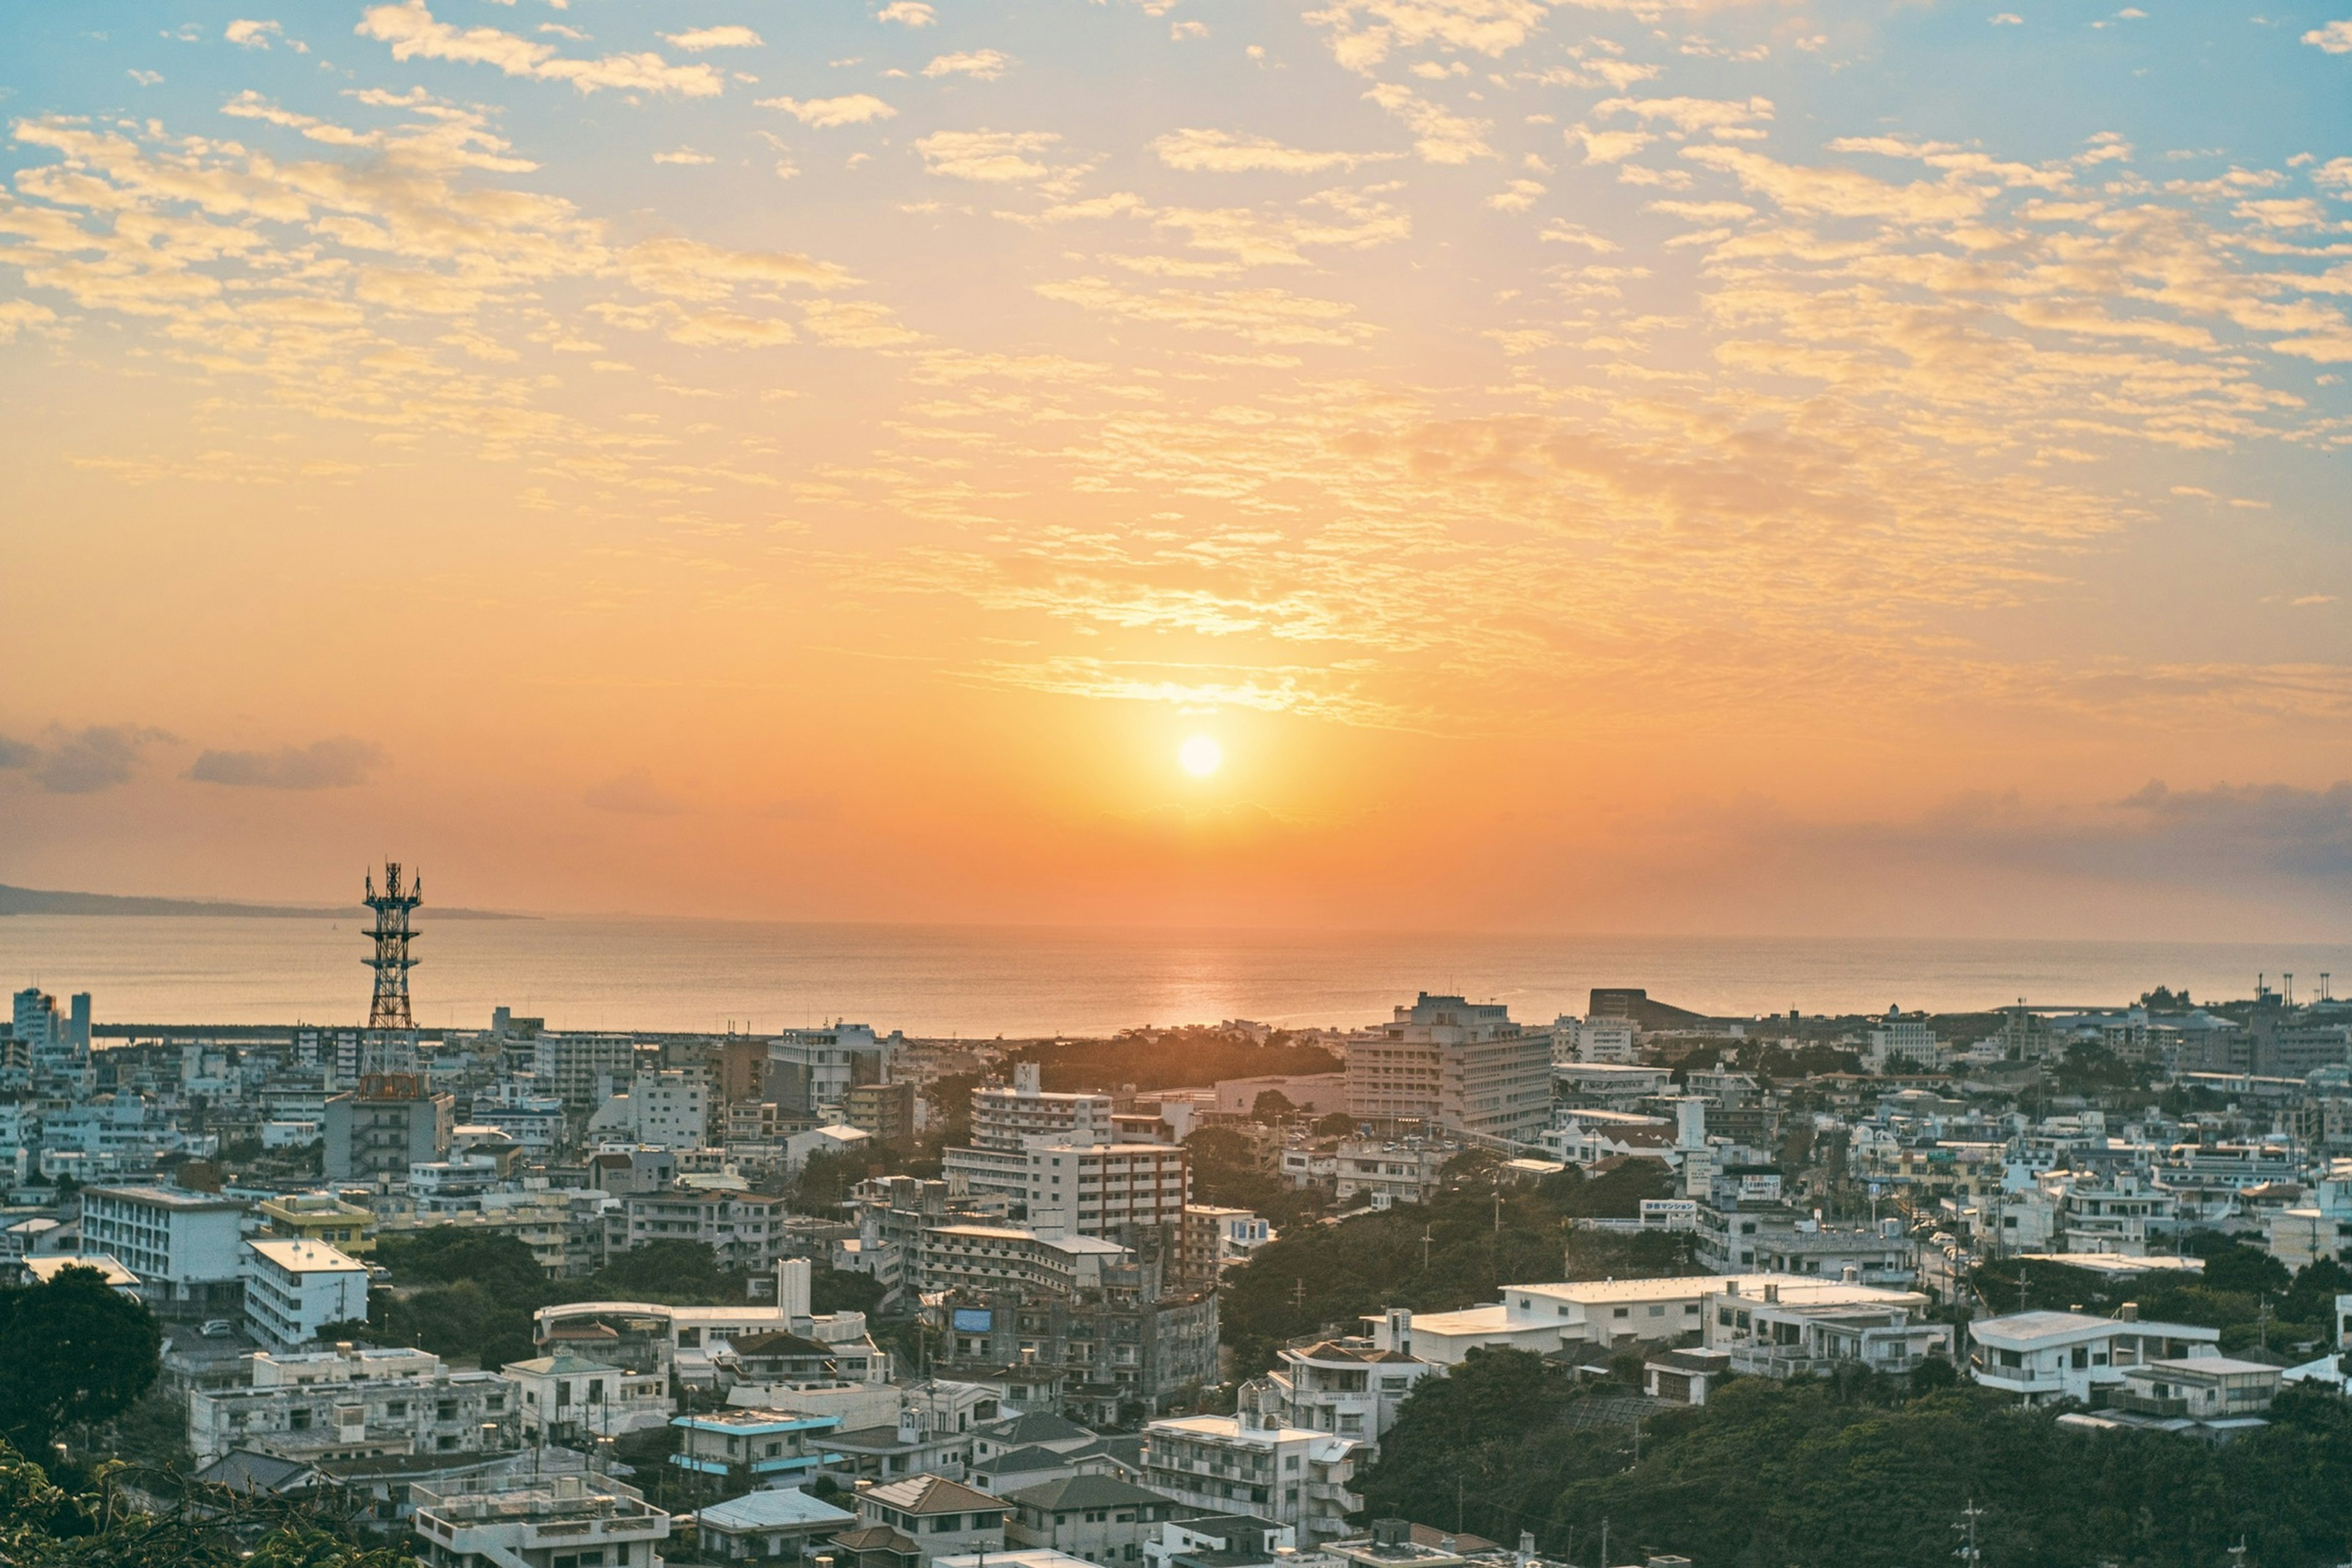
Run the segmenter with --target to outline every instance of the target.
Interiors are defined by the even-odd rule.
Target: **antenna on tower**
[[[363,903],[374,912],[374,924],[370,933],[375,951],[364,963],[375,972],[367,1027],[373,1030],[414,1030],[407,972],[418,962],[410,956],[411,914],[421,902],[421,876],[404,882],[401,864],[385,861],[383,891],[378,892],[372,874],[366,878]]]

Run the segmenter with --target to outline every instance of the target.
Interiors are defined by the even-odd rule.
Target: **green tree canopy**
[[[67,1267],[47,1283],[0,1289],[0,1436],[26,1451],[43,1452],[57,1433],[69,1425],[107,1420],[129,1408],[154,1381],[160,1370],[162,1333],[146,1306],[111,1289],[98,1269]]]

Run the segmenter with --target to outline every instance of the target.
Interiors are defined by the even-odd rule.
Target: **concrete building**
[[[1024,1194],[1030,1226],[1043,1236],[1103,1237],[1118,1235],[1127,1227],[1181,1226],[1189,1193],[1188,1152],[1181,1145],[1153,1143],[1083,1143],[1057,1138],[1052,1141],[1031,1139],[1025,1152],[1026,1175]]]
[[[1881,1074],[1934,1070],[1939,1062],[1940,1046],[1924,1015],[1904,1016],[1899,1009],[1892,1009],[1867,1032],[1864,1060],[1871,1071]]]
[[[532,1443],[591,1441],[667,1425],[673,1412],[667,1379],[656,1373],[635,1372],[564,1352],[507,1364],[500,1371],[520,1389],[521,1430],[526,1440]]]
[[[1243,1261],[1276,1237],[1270,1223],[1251,1211],[1225,1206],[1189,1204],[1183,1208],[1177,1274],[1188,1289],[1212,1288],[1226,1267]]]
[[[922,1232],[915,1266],[915,1288],[924,1292],[957,1289],[989,1291],[1008,1289],[1065,1295],[1101,1287],[1105,1264],[1115,1265],[1129,1258],[1128,1247],[1097,1237],[1045,1237],[1025,1227],[950,1224],[931,1226]]]
[[[640,1053],[635,1038],[625,1035],[597,1034],[541,1034],[531,1045],[533,1082],[538,1093],[556,1095],[568,1111],[581,1116],[592,1113],[635,1077]]]
[[[328,1325],[366,1321],[370,1281],[365,1265],[322,1242],[266,1238],[246,1243],[245,1317],[253,1334],[264,1343],[286,1347],[309,1343]]]
[[[1118,1425],[1162,1408],[1171,1396],[1218,1381],[1218,1300],[1214,1290],[1160,1295],[1144,1289],[1139,1268],[1126,1270],[1129,1283],[1062,1297],[1035,1291],[950,1291],[939,1307],[947,1331],[940,1347],[940,1370],[945,1376],[976,1382],[1047,1374],[1062,1381],[1057,1403],[1083,1417]]]
[[[317,1191],[263,1200],[256,1207],[272,1237],[310,1241],[330,1246],[351,1257],[362,1258],[373,1250],[376,1217],[371,1209],[344,1202],[333,1192]]]
[[[699,1241],[710,1247],[721,1268],[760,1271],[773,1268],[783,1249],[787,1207],[784,1198],[739,1191],[672,1186],[656,1192],[624,1195],[604,1215],[604,1249],[607,1258],[654,1241],[677,1239]]]
[[[219,1196],[151,1186],[90,1187],[82,1192],[81,1246],[113,1256],[142,1279],[150,1304],[183,1304],[194,1309],[232,1309],[242,1300],[246,1273],[242,1225],[246,1205]]]
[[[1350,1487],[1360,1444],[1355,1439],[1283,1426],[1252,1415],[1180,1416],[1151,1422],[1145,1430],[1146,1485],[1208,1512],[1244,1511],[1297,1531],[1300,1540],[1315,1543],[1348,1533],[1347,1515],[1362,1508],[1362,1500]]]
[[[854,1083],[843,1097],[840,1113],[845,1122],[883,1142],[902,1142],[914,1137],[916,1094],[912,1082]]]
[[[1423,993],[1412,1006],[1398,1006],[1389,1026],[1349,1037],[1347,1043],[1348,1114],[1365,1121],[1422,1120],[1487,1146],[1533,1146],[1549,1120],[1551,1103],[1551,1046],[1549,1033],[1526,1031],[1509,1020],[1505,1006]]]
[[[1340,1140],[1333,1154],[1334,1198],[1342,1209],[1368,1207],[1378,1210],[1423,1202],[1437,1186],[1444,1164],[1462,1150],[1460,1144],[1442,1139],[1412,1137],[1397,1139],[1353,1138]]]
[[[1833,1298],[1782,1300],[1782,1285],[1767,1282],[1759,1297],[1734,1289],[1707,1295],[1702,1308],[1706,1349],[1726,1352],[1731,1371],[1779,1379],[1829,1373],[1841,1364],[1857,1364],[1892,1374],[1906,1374],[1927,1359],[1953,1357],[1953,1327],[1925,1321],[1922,1310],[1902,1301],[1856,1303]]]
[[[829,1120],[836,1118],[850,1089],[857,1084],[887,1081],[889,1068],[902,1043],[898,1035],[879,1038],[869,1026],[842,1023],[821,1028],[783,1031],[770,1040],[761,1079],[761,1096],[791,1112]]]
[[[2240,1420],[2266,1413],[2280,1389],[2284,1368],[2214,1354],[2150,1362],[2124,1369],[2122,1390],[2109,1396],[2112,1408],[2162,1419],[2183,1419],[2201,1423]]]
[[[971,1144],[944,1151],[944,1174],[975,1193],[1000,1193],[1017,1200],[1025,1199],[1028,1186],[1027,1145],[1032,1139],[1064,1140],[1081,1144],[1109,1144],[1118,1139],[1111,1095],[1052,1093],[1042,1090],[1042,1068],[1034,1062],[1014,1063],[1013,1085],[982,1087],[971,1094]]]
[[[1077,1474],[1005,1493],[1011,1510],[1006,1525],[1007,1545],[1013,1548],[1049,1548],[1103,1568],[1141,1563],[1143,1542],[1156,1538],[1162,1523],[1197,1511],[1159,1492],[1108,1476]]]
[[[520,1445],[519,1406],[513,1383],[493,1372],[450,1372],[428,1352],[338,1346],[329,1352],[290,1355],[262,1353],[247,1358],[250,1382],[243,1386],[193,1390],[188,1396],[188,1443],[199,1465],[239,1448],[304,1462],[434,1455],[482,1455],[511,1450]]]
[[[414,1074],[373,1074],[362,1078],[358,1089],[328,1099],[323,1114],[324,1173],[329,1182],[366,1182],[386,1187],[404,1185],[412,1164],[438,1161],[447,1154],[455,1121],[455,1096],[428,1090],[425,1079]]]
[[[710,1087],[707,1075],[698,1069],[664,1068],[634,1072],[625,1089],[606,1100],[588,1123],[589,1135],[616,1134],[642,1146],[679,1151],[700,1149],[709,1143],[711,1125]]]
[[[462,1482],[412,1487],[418,1561],[428,1568],[661,1568],[660,1548],[670,1533],[670,1515],[646,1503],[638,1491],[604,1474],[594,1473],[505,1480],[478,1490]]]
[[[823,1440],[843,1426],[840,1416],[752,1407],[733,1407],[677,1416],[669,1423],[679,1434],[679,1447],[669,1462],[696,1476],[709,1478],[729,1496],[755,1489],[794,1488],[814,1479],[823,1459]]]
[[[856,1516],[793,1487],[757,1490],[697,1510],[695,1523],[701,1553],[722,1563],[772,1563],[805,1561],[836,1532],[856,1525]]]
[[[2063,1398],[2087,1402],[2095,1391],[2120,1387],[2128,1370],[2153,1363],[2218,1355],[2219,1329],[2138,1321],[2135,1315],[2112,1320],[2067,1311],[2034,1310],[1972,1322],[1967,1370],[1979,1384],[2040,1404]]]
[[[1510,1285],[1504,1289],[1502,1301],[1451,1312],[1413,1312],[1396,1308],[1368,1321],[1376,1348],[1397,1351],[1445,1367],[1460,1363],[1472,1349],[1507,1347],[1547,1353],[1570,1345],[1665,1341],[1703,1330],[1706,1303],[1710,1297],[1737,1286],[1740,1294],[1760,1299],[1769,1285],[1783,1301],[1859,1306],[1897,1306],[1922,1312],[1929,1303],[1923,1294],[1804,1277],[1708,1275],[1654,1279]]]
[[[1365,1446],[1363,1458],[1369,1460],[1395,1421],[1402,1404],[1422,1378],[1440,1369],[1403,1352],[1381,1349],[1367,1337],[1329,1340],[1282,1348],[1277,1353],[1280,1365],[1263,1379],[1244,1384],[1240,1405],[1276,1416],[1286,1426],[1360,1439]]]

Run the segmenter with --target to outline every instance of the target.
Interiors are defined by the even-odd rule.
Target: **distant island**
[[[30,915],[272,918],[282,919],[355,919],[360,906],[356,898],[347,906],[283,906],[207,900],[194,900],[34,889],[0,884],[0,916]],[[538,917],[460,908],[425,907],[419,920],[525,920]]]

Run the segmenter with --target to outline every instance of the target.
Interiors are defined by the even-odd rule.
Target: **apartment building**
[[[2110,1319],[2068,1311],[2033,1310],[1970,1323],[1968,1370],[1976,1382],[2037,1404],[2067,1399],[2088,1402],[2095,1390],[2110,1390],[2124,1384],[2127,1371],[2154,1363],[2219,1355],[2219,1329],[2142,1321],[2129,1309],[2126,1316]]]
[[[354,1258],[363,1258],[373,1250],[376,1217],[372,1209],[345,1202],[332,1192],[317,1191],[263,1200],[256,1207],[272,1237],[319,1242]]]
[[[1472,1004],[1461,997],[1421,993],[1412,1005],[1396,1007],[1391,1024],[1348,1037],[1347,1046],[1348,1113],[1360,1120],[1433,1121],[1470,1139],[1492,1144],[1533,1145],[1550,1117],[1552,1055],[1549,1033],[1523,1030],[1499,1004]]]
[[[418,1561],[429,1568],[661,1568],[660,1545],[670,1534],[670,1515],[647,1504],[634,1488],[593,1470],[589,1474],[509,1479],[476,1490],[465,1481],[411,1487]]]
[[[938,1352],[940,1375],[977,1382],[1007,1369],[1064,1380],[1064,1405],[1114,1423],[1131,1414],[1120,1407],[1139,1405],[1146,1412],[1160,1409],[1172,1395],[1218,1381],[1218,1305],[1215,1292],[1155,1295],[1138,1288],[1118,1288],[1072,1298],[1012,1291],[956,1290],[946,1295],[940,1307],[946,1333]]]
[[[630,1370],[560,1351],[553,1354],[506,1364],[500,1371],[519,1389],[520,1426],[525,1440],[532,1443],[591,1441],[667,1425],[673,1411],[667,1378],[660,1373]]]
[[[1101,1286],[1103,1267],[1124,1260],[1129,1254],[1121,1245],[1094,1237],[1045,1237],[1023,1227],[940,1224],[921,1232],[916,1263],[917,1289],[926,1292],[954,1289],[988,1291],[1012,1289],[1067,1295]]]
[[[531,1045],[533,1081],[541,1093],[557,1096],[570,1113],[589,1115],[635,1076],[640,1050],[631,1036],[605,1034],[541,1034]]]
[[[450,1093],[429,1091],[423,1078],[412,1073],[366,1074],[355,1090],[328,1099],[323,1117],[324,1173],[329,1182],[366,1182],[389,1187],[404,1185],[412,1164],[437,1161],[446,1156],[455,1123],[455,1098]]]
[[[1859,1303],[1833,1299],[1783,1299],[1779,1283],[1766,1283],[1760,1296],[1742,1291],[1735,1285],[1706,1297],[1702,1307],[1706,1348],[1727,1352],[1729,1371],[1781,1379],[1828,1373],[1843,1364],[1857,1364],[1892,1374],[1906,1374],[1925,1360],[1953,1356],[1953,1326],[1927,1321],[1921,1310],[1903,1302]]]
[[[911,1082],[855,1083],[842,1097],[840,1114],[845,1123],[886,1142],[899,1142],[911,1139],[915,1134],[916,1089]]]
[[[1080,1144],[1109,1144],[1117,1140],[1112,1097],[1107,1095],[1048,1092],[1042,1090],[1042,1068],[1034,1062],[1015,1063],[1013,1084],[976,1089],[971,1097],[971,1142],[970,1146],[945,1150],[944,1172],[951,1180],[959,1178],[973,1193],[1000,1193],[1018,1200],[1026,1196],[1028,1173],[1025,1151],[1030,1140],[1063,1140]]]
[[[309,1343],[329,1324],[365,1321],[368,1309],[369,1278],[364,1264],[321,1242],[266,1238],[246,1243],[245,1316],[250,1330],[264,1342],[283,1347]]]
[[[194,1309],[229,1309],[242,1300],[246,1268],[241,1226],[246,1205],[216,1195],[143,1185],[86,1188],[81,1195],[81,1247],[111,1255],[141,1279],[151,1302],[184,1304]]]
[[[1474,1348],[1510,1347],[1545,1353],[1573,1344],[1669,1340],[1703,1330],[1706,1303],[1712,1295],[1731,1290],[1760,1300],[1768,1285],[1785,1301],[1861,1306],[1898,1306],[1922,1313],[1929,1303],[1920,1292],[1810,1278],[1751,1274],[1507,1285],[1501,1301],[1450,1312],[1415,1312],[1392,1308],[1370,1323],[1370,1337],[1377,1349],[1398,1351],[1443,1366],[1457,1365]]]
[[[679,1434],[678,1447],[669,1462],[695,1476],[709,1478],[729,1494],[764,1489],[795,1487],[814,1479],[824,1458],[822,1441],[843,1425],[839,1415],[805,1414],[776,1409],[732,1407],[677,1416],[669,1424]]]
[[[1043,1236],[1099,1237],[1118,1234],[1125,1227],[1181,1226],[1189,1193],[1188,1152],[1182,1145],[1156,1143],[1085,1143],[1032,1139],[1025,1152],[1026,1175],[1024,1193],[1029,1225]]]
[[[701,1069],[662,1068],[634,1072],[625,1089],[604,1101],[587,1125],[589,1134],[616,1133],[642,1146],[679,1151],[700,1149],[709,1143],[711,1120],[710,1084]]]
[[[770,1040],[761,1079],[761,1096],[794,1113],[815,1116],[821,1121],[834,1120],[851,1089],[856,1084],[887,1081],[890,1065],[902,1043],[897,1035],[879,1038],[869,1026],[840,1023],[826,1027],[784,1031]]]
[[[338,1346],[328,1352],[290,1355],[263,1353],[247,1358],[251,1382],[235,1388],[194,1390],[188,1396],[188,1443],[198,1465],[208,1464],[237,1447],[300,1462],[429,1455],[489,1454],[516,1448],[521,1441],[515,1384],[495,1372],[452,1372],[428,1352]]]
[[[1177,1416],[1150,1423],[1145,1429],[1144,1461],[1147,1486],[1208,1512],[1244,1512],[1296,1530],[1301,1542],[1318,1543],[1349,1533],[1348,1514],[1362,1509],[1362,1499],[1350,1487],[1361,1445],[1357,1439],[1287,1426],[1251,1415]]]
[[[1423,1378],[1440,1369],[1404,1352],[1381,1349],[1369,1336],[1328,1340],[1280,1349],[1279,1365],[1263,1378],[1244,1385],[1239,1405],[1277,1416],[1285,1425],[1360,1439],[1365,1446],[1363,1458],[1370,1459],[1381,1438],[1393,1426],[1401,1405]]]
[[[721,1268],[754,1271],[772,1268],[783,1250],[787,1205],[783,1198],[739,1191],[675,1187],[622,1196],[604,1216],[604,1244],[606,1258],[656,1240],[696,1240],[710,1247]]]

